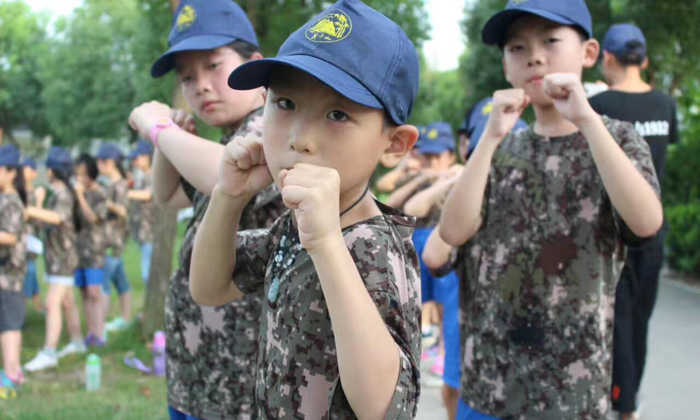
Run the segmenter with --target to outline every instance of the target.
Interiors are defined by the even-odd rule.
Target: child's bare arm
[[[18,235],[7,232],[0,232],[0,246],[13,246],[17,244],[18,236]]]
[[[388,205],[395,208],[401,209],[409,198],[410,198],[421,185],[431,179],[426,173],[422,173],[414,178],[390,195],[387,201]]]
[[[363,419],[384,418],[396,389],[400,371],[400,351],[366,288],[344,240],[339,217],[339,194],[340,178],[335,170],[311,165],[297,164],[292,170],[283,172],[281,176],[283,200],[287,206],[295,211],[301,244],[311,256],[324,293],[334,333],[341,380],[344,392],[357,417]]]
[[[36,220],[51,225],[58,225],[62,223],[62,219],[59,213],[51,210],[48,210],[32,206],[30,206],[25,209],[25,213],[28,218]]]
[[[457,180],[456,176],[450,176],[448,173],[447,177],[437,182],[429,188],[416,194],[408,200],[404,206],[403,211],[410,216],[419,217],[425,217],[429,213],[431,209],[440,199],[443,195],[447,193]]]
[[[210,306],[219,306],[244,296],[232,280],[232,276],[236,261],[237,235],[238,227],[243,210],[249,199],[245,197],[239,198],[228,196],[216,187],[195,239],[190,270],[190,291],[194,300],[201,305]]]
[[[160,157],[157,153],[155,163],[160,160],[154,179],[154,184],[160,201],[168,202],[178,188],[175,181],[179,184],[179,175],[181,175],[199,191],[206,195],[210,195],[218,181],[217,169],[224,151],[224,146],[220,144],[206,140],[184,130],[169,128],[161,131],[157,140]],[[129,120],[131,125],[145,138],[150,138],[150,131],[156,124],[172,119],[187,129],[193,130],[193,120],[189,120],[187,115],[179,110],[172,110],[166,105],[155,102],[151,102],[142,105],[133,110]],[[167,166],[168,161],[178,175],[172,176],[172,170]]]
[[[497,149],[505,137],[512,129],[523,111],[529,103],[529,99],[521,88],[494,92],[493,109],[482,137],[451,192],[446,202],[440,222],[440,234],[443,240],[449,244],[456,247],[463,245],[479,231],[483,222],[481,213],[490,170],[493,157]]]
[[[76,184],[75,188],[76,194],[77,199],[82,213],[88,223],[93,224],[98,223],[98,217],[95,212],[87,201],[84,194],[86,189],[80,184]]]
[[[630,160],[608,131],[600,116],[593,110],[588,102],[579,78],[573,74],[553,74],[545,77],[545,91],[553,98],[558,111],[579,128],[588,142],[599,173],[612,203],[620,216],[634,234],[642,238],[653,236],[661,228],[663,221],[663,212],[661,203],[654,189]]]
[[[453,247],[446,243],[440,236],[440,226],[430,234],[422,255],[423,260],[427,267],[431,269],[437,269],[442,267],[449,263],[451,254]]]
[[[244,208],[256,193],[270,185],[272,178],[266,165],[261,139],[257,136],[251,134],[245,137],[236,138],[226,146],[219,168],[219,182],[216,187],[195,240],[190,271],[190,289],[193,299],[201,305],[218,306],[239,298],[244,295],[231,279],[236,265],[237,234],[239,222]]]

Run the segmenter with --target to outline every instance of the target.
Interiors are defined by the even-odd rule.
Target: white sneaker
[[[87,350],[85,345],[83,341],[72,341],[63,348],[58,354],[58,358],[62,358],[68,355],[72,354],[81,353],[85,353]]]
[[[58,358],[54,352],[50,352],[43,349],[37,355],[33,360],[24,365],[24,369],[30,372],[34,372],[50,368],[56,367],[58,363]]]

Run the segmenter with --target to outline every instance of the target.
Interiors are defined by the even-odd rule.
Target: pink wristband
[[[158,140],[158,136],[160,133],[162,131],[169,128],[174,128],[180,131],[180,127],[171,119],[169,119],[160,122],[153,126],[150,132],[150,139],[156,148],[159,148]]]

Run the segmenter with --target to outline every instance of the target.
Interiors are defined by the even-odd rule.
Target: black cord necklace
[[[268,300],[275,304],[278,298],[281,281],[290,275],[295,261],[297,257],[303,248],[300,243],[298,234],[292,234],[292,218],[290,217],[286,226],[274,257],[270,273],[272,277],[272,283],[268,291]],[[358,205],[362,201],[369,191],[369,183],[359,199],[348,208],[340,213],[340,217],[346,214]]]

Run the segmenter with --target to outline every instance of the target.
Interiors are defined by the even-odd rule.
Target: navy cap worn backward
[[[7,144],[0,146],[0,166],[19,166],[20,162],[20,153],[18,149],[13,144]]]
[[[482,41],[487,45],[497,45],[502,46],[505,42],[505,38],[509,27],[515,19],[525,14],[535,15],[563,25],[576,26],[583,30],[589,39],[593,37],[592,24],[592,18],[584,0],[509,0],[505,9],[491,17],[487,22],[482,31]]]
[[[646,55],[646,40],[640,28],[631,24],[618,24],[612,26],[605,35],[602,45],[602,49],[616,54],[635,53],[643,55]],[[638,42],[638,47],[632,49],[628,44],[632,42]]]
[[[231,0],[182,0],[173,18],[172,27],[168,40],[169,48],[153,65],[151,69],[151,75],[155,78],[163,76],[173,69],[175,65],[175,54],[179,52],[201,50],[212,50],[227,45],[236,40],[243,40],[258,47],[258,42],[254,29],[246,14],[237,3]]]
[[[57,146],[53,146],[49,150],[46,163],[47,168],[52,169],[64,170],[68,170],[72,167],[73,161],[69,152],[62,148]]]
[[[423,141],[418,150],[420,154],[440,154],[446,151],[455,151],[455,141],[453,132],[451,126],[445,122],[436,122],[427,126],[427,132]]]
[[[275,58],[251,61],[237,68],[229,78],[229,86],[238,90],[246,90],[268,85],[271,71],[280,65],[292,67],[310,74],[348,99],[370,108],[383,109],[396,124],[405,124],[412,111],[418,89],[419,71],[418,55],[413,45],[404,32],[397,24],[358,0],[340,0],[295,32],[284,42]]]

